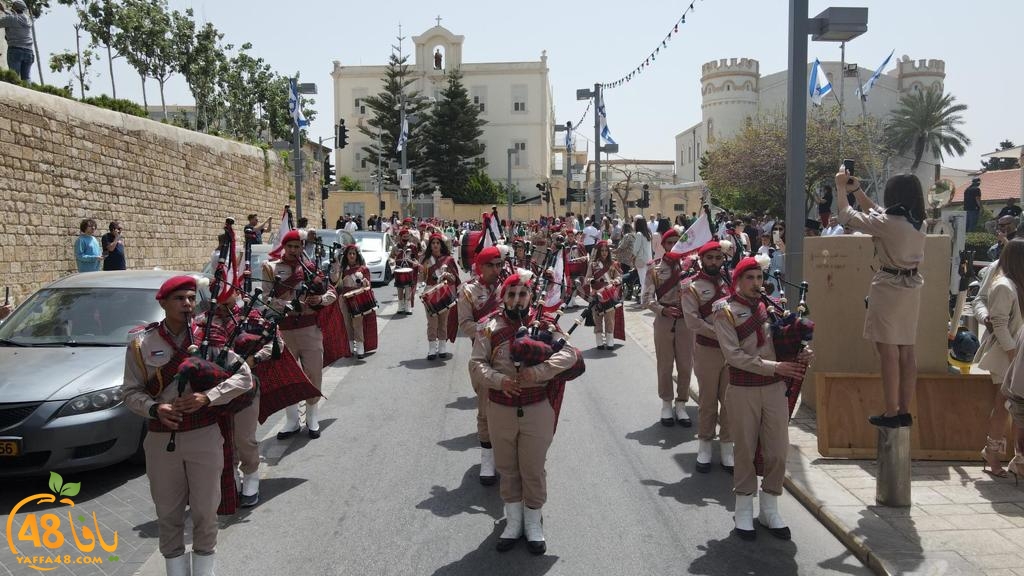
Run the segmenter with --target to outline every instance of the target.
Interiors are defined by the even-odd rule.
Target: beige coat
[[[991,321],[992,329],[985,332],[975,358],[980,368],[990,371],[994,383],[1002,383],[1010,365],[1010,352],[1016,350],[1016,338],[1022,326],[1021,312],[1015,287],[1012,281],[994,269],[991,273],[996,275],[988,284],[986,294],[974,301],[974,314],[981,324],[987,319]]]
[[[872,236],[879,264],[870,286],[868,294],[869,300],[862,337],[873,342],[902,345],[914,345],[916,341],[921,292],[924,281],[920,273],[909,275],[898,275],[883,271],[882,268],[910,270],[918,268],[923,261],[926,236],[923,230],[917,230],[903,216],[892,216],[882,213],[861,213],[848,207],[837,215],[840,223]]]

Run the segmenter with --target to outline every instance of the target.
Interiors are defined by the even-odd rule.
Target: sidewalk
[[[1016,487],[1012,476],[1006,479],[992,478],[981,471],[981,460],[966,463],[914,462],[912,472],[912,506],[908,508],[890,508],[874,505],[876,462],[867,460],[825,459],[818,454],[815,413],[801,405],[791,422],[786,488],[800,501],[863,562],[879,574],[981,574],[991,576],[1024,576],[1024,484]],[[625,318],[630,340],[654,355],[652,323],[654,314],[627,303]],[[691,397],[696,398],[696,379],[691,381]],[[985,442],[980,439],[979,452]]]

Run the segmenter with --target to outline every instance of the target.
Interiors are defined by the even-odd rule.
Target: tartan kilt
[[[624,313],[623,307],[621,304],[615,308],[615,325],[613,331],[614,339],[624,341],[626,341]]]
[[[263,424],[271,414],[300,401],[323,396],[312,384],[290,352],[285,347],[279,359],[263,362],[256,364],[253,371],[260,381],[259,423]]]
[[[376,311],[370,311],[362,316],[364,341],[364,351],[368,353],[377,350],[378,346],[377,321]]]
[[[449,310],[446,329],[447,335],[447,340],[453,343],[455,343],[458,332],[458,315],[457,308],[454,307]]]
[[[347,357],[352,355],[349,339],[345,329],[344,321],[337,302],[321,309],[318,313],[317,323],[320,327],[322,332],[324,354],[323,355],[323,366],[325,367],[342,357]]]

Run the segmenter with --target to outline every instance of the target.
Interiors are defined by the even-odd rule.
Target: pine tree
[[[474,203],[488,200],[477,198],[469,191],[467,184],[474,173],[486,166],[482,156],[486,146],[480,141],[486,121],[479,118],[479,109],[472,104],[461,79],[462,75],[456,68],[449,71],[447,88],[441,93],[441,99],[434,107],[423,130],[426,149],[424,168],[425,175],[430,184],[439,186],[444,197],[449,197],[458,203]]]
[[[415,81],[408,73],[407,56],[402,56],[392,53],[383,79],[384,89],[376,95],[365,98],[364,102],[373,112],[373,117],[364,125],[359,127],[360,132],[368,137],[371,144],[362,149],[367,155],[367,163],[376,167],[379,159],[384,173],[384,182],[397,183],[396,173],[386,169],[390,162],[401,163],[401,153],[396,150],[401,128],[401,93],[405,91],[406,111],[407,118],[419,114],[428,106],[428,102],[416,91],[407,90]],[[416,179],[424,183],[416,185],[417,191],[426,191],[427,187],[424,179],[419,177],[418,171],[422,166],[424,143],[421,135],[423,122],[415,122],[409,121],[409,135],[406,143],[407,167],[412,170]],[[378,149],[378,132],[380,136],[380,145]]]

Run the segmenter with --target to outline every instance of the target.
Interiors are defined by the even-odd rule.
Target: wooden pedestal
[[[914,421],[911,433],[911,455],[913,459],[981,461],[980,453],[985,444],[989,424],[988,419],[996,388],[988,375],[919,374],[916,394],[911,409]],[[883,408],[881,379],[879,374],[839,373],[817,373],[816,377],[817,395],[817,432],[819,453],[823,456],[862,459],[876,459],[877,429],[867,421],[869,415],[881,413]],[[1013,440],[1012,429],[1009,425],[1006,430],[1007,452],[1002,456],[1005,462],[1012,454]]]

